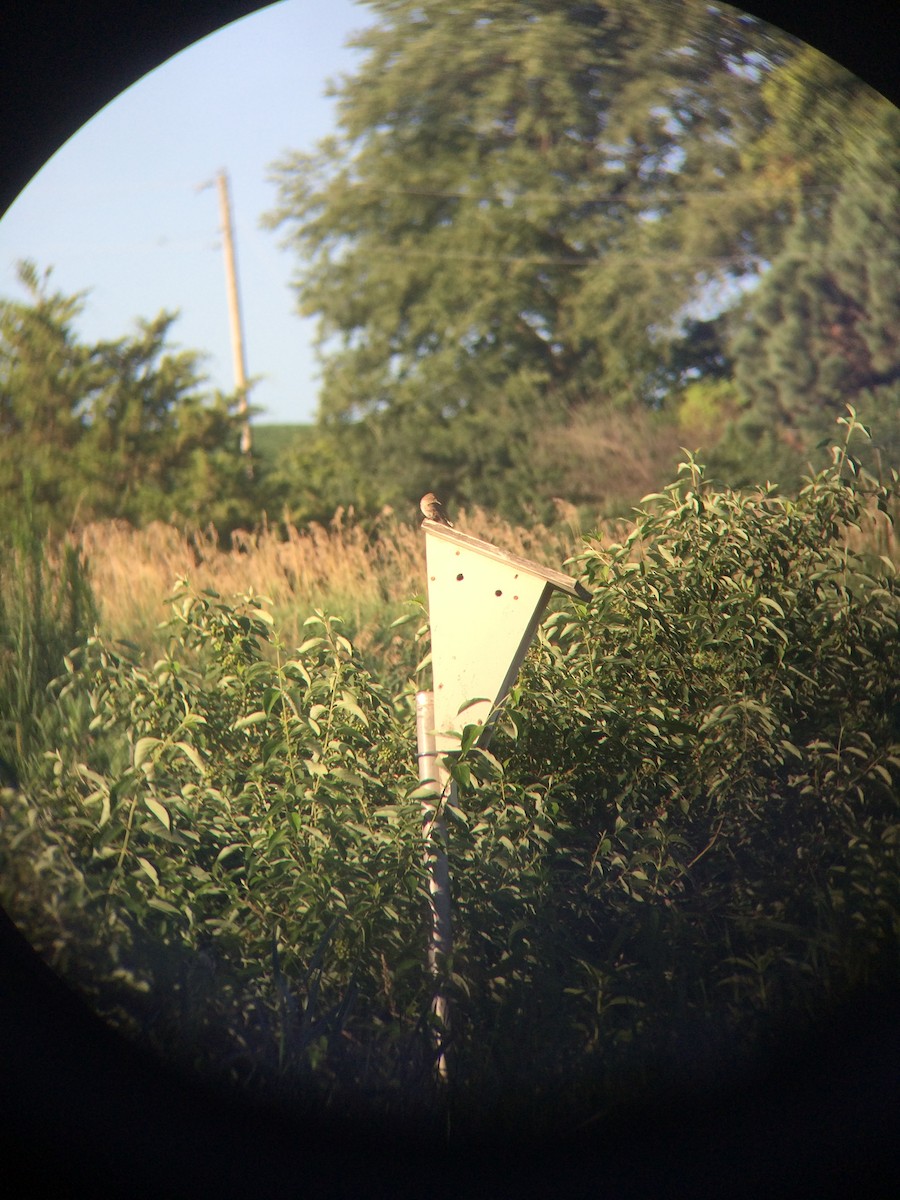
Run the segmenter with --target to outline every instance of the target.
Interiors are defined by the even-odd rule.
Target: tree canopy
[[[590,404],[653,405],[666,379],[685,307],[709,285],[754,271],[769,234],[757,221],[758,202],[733,188],[742,145],[758,136],[768,120],[758,77],[786,58],[791,42],[770,35],[758,22],[706,6],[618,0],[599,6],[568,2],[478,5],[371,1],[379,22],[354,40],[368,55],[338,89],[340,134],[321,143],[316,154],[289,154],[275,168],[280,200],[269,221],[283,228],[300,261],[295,281],[301,312],[318,315],[323,367],[321,415],[326,428],[362,421],[364,431],[345,443],[378,475],[376,500],[396,502],[399,488],[436,484],[458,497],[510,506],[510,480],[526,490],[534,484],[534,440],[545,423],[559,423]]]
[[[27,262],[19,272],[29,297],[25,302],[0,301],[0,495],[7,525],[19,514],[24,497],[39,528],[63,529],[76,521],[118,516],[137,524],[156,519],[215,524],[224,531],[255,519],[251,485],[239,453],[238,419],[233,398],[205,395],[198,353],[170,348],[166,341],[176,316],[166,312],[149,321],[139,321],[133,335],[91,345],[80,341],[73,326],[85,303],[84,294],[69,296],[49,290],[49,278]]]
[[[600,506],[611,493],[636,499],[670,469],[682,439],[695,433],[732,442],[732,464],[749,460],[808,450],[812,432],[893,372],[892,348],[882,344],[870,371],[821,366],[835,395],[799,394],[801,357],[850,352],[807,329],[792,350],[796,380],[773,406],[765,372],[781,371],[782,349],[812,289],[821,308],[829,287],[847,297],[847,314],[871,303],[870,331],[891,321],[890,257],[896,250],[891,157],[876,148],[892,136],[887,102],[842,68],[752,17],[712,5],[638,0],[498,4],[365,0],[377,21],[353,40],[366,56],[337,86],[339,131],[310,154],[290,153],[273,167],[279,200],[267,219],[297,256],[295,284],[300,312],[318,317],[322,378],[319,430],[292,464],[295,492],[307,506],[313,477],[323,503],[406,504],[432,486],[459,502],[480,501],[518,517],[555,494]],[[862,281],[864,259],[886,263],[880,283]],[[869,209],[858,204],[861,177],[868,177]]]
[[[168,345],[174,315],[163,312],[124,338],[85,346],[73,329],[86,298],[53,293],[32,266],[22,269],[29,302],[0,304],[0,495],[29,495],[40,520],[59,525],[102,516],[212,523],[224,532],[287,508],[294,520],[329,519],[339,507],[371,515],[390,505],[413,516],[418,495],[433,489],[455,505],[481,504],[515,520],[548,519],[560,497],[597,515],[621,515],[670,475],[684,448],[701,449],[720,480],[735,485],[776,477],[792,487],[848,402],[873,428],[875,449],[891,465],[900,462],[900,344],[896,335],[900,254],[900,113],[844,68],[749,16],[694,0],[515,1],[484,8],[473,0],[364,0],[376,20],[354,39],[364,54],[356,71],[336,84],[338,131],[309,154],[289,153],[274,168],[278,202],[266,219],[296,257],[295,288],[300,311],[317,317],[322,376],[318,425],[287,446],[274,470],[261,462],[252,481],[239,457],[233,401],[205,394],[200,355]]]
[[[747,445],[769,440],[769,457],[782,459],[781,476],[802,463],[810,449],[828,436],[834,421],[848,402],[873,426],[876,446],[895,465],[900,457],[900,111],[876,99],[867,87],[832,63],[813,76],[808,51],[773,81],[773,100],[780,114],[767,139],[770,178],[775,165],[802,185],[804,201],[793,212],[782,247],[748,303],[732,343],[735,377],[745,407],[722,451],[743,463],[743,472],[732,462],[734,481],[747,481]]]

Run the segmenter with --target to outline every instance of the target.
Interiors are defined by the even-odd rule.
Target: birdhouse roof
[[[575,598],[583,601],[590,598],[590,594],[584,586],[564,573],[544,566],[526,558],[512,554],[492,544],[439,522],[427,518],[422,521],[422,528],[434,536],[515,568],[521,572],[525,572],[548,583],[553,587]]]

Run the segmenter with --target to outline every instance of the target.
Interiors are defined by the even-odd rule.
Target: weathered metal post
[[[441,784],[438,766],[434,725],[434,697],[431,691],[419,691],[416,696],[418,771],[422,808],[425,857],[428,872],[431,919],[427,956],[429,970],[436,984],[431,1007],[434,1020],[433,1037],[436,1054],[436,1068],[439,1078],[446,1081],[448,1074],[445,1043],[449,1028],[449,1012],[443,979],[452,948],[451,915],[445,806],[451,800],[450,791],[453,784]]]

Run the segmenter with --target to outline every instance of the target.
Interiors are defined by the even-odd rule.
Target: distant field
[[[279,451],[296,438],[314,427],[309,424],[254,424],[252,429],[253,443],[254,447],[265,462],[273,462]]]

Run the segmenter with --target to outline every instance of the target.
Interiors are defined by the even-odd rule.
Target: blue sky
[[[314,415],[317,395],[316,366],[311,349],[313,325],[296,315],[289,280],[296,261],[290,251],[279,248],[279,234],[259,228],[261,215],[276,204],[276,190],[268,178],[270,166],[286,149],[310,149],[334,128],[334,102],[325,97],[326,81],[352,71],[360,56],[344,45],[349,34],[372,23],[371,11],[351,0],[285,0],[226,27],[183,51],[129,88],[94,117],[49,160],[0,221],[0,296],[23,298],[14,267],[19,258],[33,259],[39,268],[52,267],[51,286],[65,293],[89,291],[77,330],[88,342],[128,335],[138,317],[151,318],[163,309],[181,312],[169,335],[174,344],[204,352],[210,387],[231,391],[234,385],[216,189],[196,190],[225,167],[230,178],[248,373],[261,378],[250,399],[267,410],[258,421],[306,421]]]

